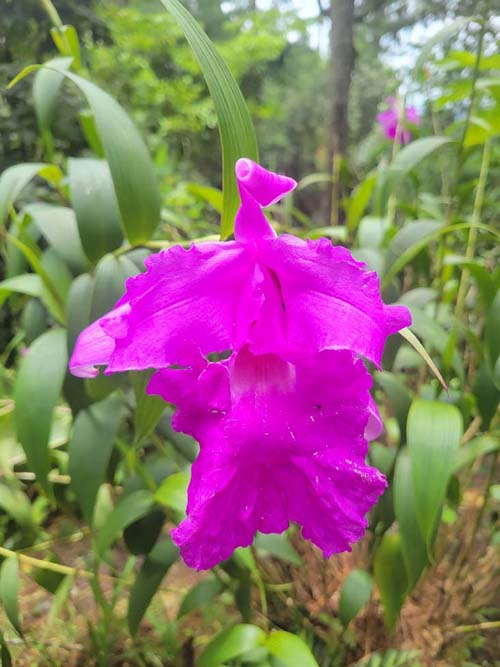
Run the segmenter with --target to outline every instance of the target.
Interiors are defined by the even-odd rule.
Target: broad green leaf
[[[500,355],[500,289],[499,289],[487,314],[486,326],[485,329],[486,355],[489,365],[493,369]]]
[[[247,106],[239,88],[227,66],[204,31],[178,0],[160,0],[165,8],[174,16],[184,33],[200,65],[215,106],[222,147],[223,171],[223,210],[221,224],[221,235],[224,239],[232,233],[235,215],[239,204],[239,198],[234,170],[236,161],[243,156],[258,161],[258,151],[255,133]]]
[[[147,395],[146,390],[153,372],[145,371],[140,372],[133,372],[130,376],[136,399],[136,407],[134,417],[134,442],[136,446],[140,445],[152,432],[156,426],[166,408],[165,403],[159,396],[151,395]]]
[[[68,467],[71,478],[71,486],[76,494],[79,503],[86,521],[91,526],[93,522],[94,508],[99,487],[105,480],[106,470],[108,466],[113,448],[114,440],[123,416],[123,400],[119,397],[112,395],[102,401],[91,406],[87,409],[80,411],[75,421],[69,448],[69,460]]]
[[[461,446],[458,451],[455,462],[454,471],[457,472],[466,466],[471,464],[480,457],[498,450],[500,449],[500,438],[493,435],[483,435],[475,438],[469,442]]]
[[[357,243],[361,249],[372,248],[377,249],[382,246],[385,236],[388,230],[389,222],[386,217],[381,217],[365,216],[359,223],[357,235]]]
[[[187,501],[187,490],[189,483],[189,475],[185,472],[177,472],[167,477],[162,483],[155,494],[155,500],[159,503],[177,511],[182,514],[185,514]]]
[[[65,207],[51,205],[43,203],[35,203],[25,207],[24,212],[28,214],[49,244],[74,273],[80,273],[88,269],[88,262],[85,256],[81,243],[75,216],[73,210]]]
[[[280,630],[271,632],[265,641],[264,644],[270,654],[278,659],[280,663],[287,667],[296,667],[299,665],[302,667],[319,667],[310,649],[304,641],[299,637],[289,632]]]
[[[483,361],[476,372],[472,388],[477,404],[477,409],[481,418],[483,430],[487,430],[498,409],[500,400],[500,389],[495,385],[494,377],[489,365]]]
[[[419,165],[423,160],[431,155],[437,150],[454,143],[453,140],[447,137],[433,136],[426,137],[413,141],[401,149],[397,155],[391,166],[391,170],[406,174]]]
[[[16,409],[16,423],[18,438],[24,449],[30,469],[35,473],[37,481],[44,490],[49,493],[48,473],[49,469],[49,453],[48,446],[53,412],[59,398],[67,366],[66,333],[64,329],[59,328],[50,330],[35,340],[22,362],[16,379],[14,393]]]
[[[392,630],[397,620],[406,596],[408,584],[401,542],[401,536],[397,533],[385,533],[375,555],[374,564],[374,578],[379,589],[384,610],[384,617],[388,628]]]
[[[393,413],[397,420],[400,428],[401,439],[404,440],[406,433],[406,424],[408,412],[411,404],[411,397],[405,384],[401,378],[391,372],[385,371],[374,373],[375,382],[383,389],[390,401]]]
[[[0,571],[0,599],[5,610],[7,617],[19,635],[23,635],[19,617],[18,598],[18,581],[19,565],[17,557],[11,556],[3,561]]]
[[[152,599],[159,587],[166,573],[171,566],[178,558],[178,550],[169,537],[163,541],[157,544],[144,561],[131,590],[128,608],[128,626],[131,634],[135,634],[144,615]]]
[[[125,282],[127,278],[138,274],[139,270],[135,264],[125,256],[116,257],[112,255],[105,255],[99,262],[96,268],[94,290],[90,317],[90,321],[93,321],[110,311],[125,292]]]
[[[397,274],[401,270],[419,254],[435,237],[435,232],[442,227],[441,223],[431,220],[418,220],[406,224],[396,235],[392,240],[387,251],[387,268],[383,280],[383,287],[387,286]]]
[[[27,163],[15,165],[6,169],[0,176],[0,227],[3,225],[8,215],[10,206],[14,203],[22,191],[26,186],[39,172],[46,165],[43,163]]]
[[[13,663],[12,664],[12,659],[9,648],[1,631],[0,632],[0,661],[1,667],[12,667]]]
[[[412,475],[411,463],[407,448],[403,448],[399,452],[396,464],[394,479],[394,506],[401,536],[401,545],[407,573],[408,583],[408,593],[415,587],[423,570],[429,562],[427,554],[426,544],[418,522]]]
[[[373,580],[371,576],[367,571],[359,569],[355,569],[350,572],[341,589],[339,605],[339,617],[345,627],[354,619],[359,612],[368,602],[371,596],[373,585]]]
[[[68,161],[68,177],[72,202],[75,212],[80,236],[83,247],[88,258],[95,263],[104,255],[116,249],[121,245],[123,238],[119,208],[108,163],[104,160],[89,158],[73,158]]]
[[[35,274],[23,274],[1,281],[0,282],[0,307],[10,294],[16,293],[23,294],[35,297],[41,297],[42,291],[42,282],[39,276]]]
[[[145,515],[125,528],[123,536],[128,549],[132,554],[141,555],[148,554],[153,548],[157,541],[165,523],[165,511],[156,505]],[[163,457],[154,456],[145,460],[141,475],[135,474],[124,480],[123,487],[122,500],[128,495],[140,489],[150,489],[160,486],[164,479],[175,472],[177,468],[173,462]],[[127,447],[132,455],[132,450],[128,444]]]
[[[347,214],[346,225],[348,230],[352,232],[356,229],[367,207],[376,183],[376,173],[371,173],[355,188],[349,198],[349,204],[347,210]]]
[[[78,336],[83,329],[90,324],[90,316],[94,285],[94,279],[88,274],[80,274],[73,282],[70,289],[67,300],[67,323],[68,345],[68,354],[72,353]]]
[[[64,311],[63,300],[61,296],[61,284],[55,284],[49,272],[44,266],[38,254],[33,249],[11,234],[8,234],[8,239],[22,254],[39,277],[43,285],[41,297],[52,314],[59,323],[64,323]]]
[[[246,653],[262,646],[266,640],[265,632],[260,628],[254,625],[246,624],[240,624],[228,629],[224,630],[211,640],[206,648],[198,660],[197,667],[222,667],[225,663]],[[300,667],[307,667],[307,663],[306,665]]]
[[[209,603],[223,591],[225,587],[220,580],[213,577],[211,577],[194,585],[183,598],[177,615],[178,619],[192,611],[197,611],[200,607]]]
[[[66,263],[54,250],[50,245],[46,250],[43,251],[40,260],[41,267],[49,278],[54,290],[58,297],[60,303],[65,304],[72,283],[73,277]]]
[[[30,502],[27,495],[19,488],[17,480],[8,478],[0,479],[0,509],[10,516],[20,527],[29,532],[34,526],[33,521],[33,516]],[[3,441],[0,446],[4,445]]]
[[[407,439],[412,475],[417,517],[429,557],[432,553],[432,544],[449,480],[455,465],[455,461],[463,430],[462,417],[456,406],[444,403],[419,399],[412,404],[409,412],[407,430]]]
[[[104,159],[105,155],[101,140],[98,133],[93,113],[89,109],[85,109],[80,112],[79,116],[81,127],[90,148],[98,158]],[[110,175],[108,171],[108,176],[110,179]],[[119,222],[119,213],[118,215],[118,224]],[[120,236],[121,234],[121,228],[120,230]]]
[[[131,244],[140,244],[150,239],[160,220],[160,196],[153,164],[147,149],[136,128],[125,111],[110,95],[88,80],[69,71],[58,69],[62,74],[78,87],[85,97],[93,113],[96,125],[110,170],[121,216],[121,221],[127,238]],[[11,87],[24,77],[42,66],[37,65],[25,68],[8,86]]]
[[[68,70],[71,66],[72,62],[72,58],[56,58],[45,62],[46,68],[41,69],[36,73],[33,83],[33,98],[38,124],[42,132],[50,130],[55,111],[57,107],[59,91],[64,80],[64,75],[54,70]]]
[[[200,185],[195,183],[190,183],[187,187],[190,192],[209,204],[221,215],[223,211],[223,193],[218,189],[213,187]]]
[[[154,499],[150,492],[145,490],[139,490],[126,497],[118,503],[101,528],[98,534],[96,542],[96,550],[99,555],[103,555],[105,552],[121,534],[124,528],[146,514],[153,507]]]
[[[297,552],[290,542],[288,535],[286,533],[276,534],[271,534],[257,533],[254,542],[254,547],[266,553],[298,566],[302,566],[302,560]]]

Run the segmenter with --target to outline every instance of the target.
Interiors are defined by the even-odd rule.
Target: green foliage
[[[97,662],[110,665],[113,641],[134,634],[131,652],[119,660],[150,665],[141,652],[141,623],[162,637],[161,660],[191,660],[192,645],[199,667],[288,667],[344,664],[347,653],[355,660],[363,650],[356,616],[377,613],[379,598],[389,632],[394,629],[407,598],[425,577],[434,578],[447,544],[460,542],[464,519],[463,500],[481,479],[480,507],[469,540],[477,551],[488,538],[497,543],[495,465],[499,452],[500,346],[500,282],[496,222],[499,198],[498,56],[485,53],[488,34],[468,50],[468,35],[458,51],[442,52],[449,39],[476,18],[448,24],[421,52],[413,83],[426,99],[425,119],[414,140],[403,148],[377,138],[371,151],[354,143],[342,169],[353,188],[345,203],[345,226],[322,221],[317,192],[333,178],[323,170],[326,123],[326,63],[307,43],[307,25],[291,11],[252,12],[240,1],[227,8],[208,0],[186,3],[215,42],[215,46],[178,1],[163,0],[163,7],[137,1],[46,5],[55,24],[49,34],[46,14],[26,0],[27,22],[14,2],[0,17],[7,39],[5,68],[10,80],[32,62],[45,62],[32,78],[22,78],[0,102],[0,113],[6,138],[0,157],[0,220],[2,227],[0,302],[3,329],[0,410],[0,556],[0,599],[8,622],[0,637],[1,665],[9,665],[12,631],[30,630],[19,614],[25,557],[37,583],[54,595],[49,622],[71,607],[76,577],[89,580],[100,618],[89,620],[89,636]],[[338,611],[316,612],[318,601],[305,605],[303,576],[312,563],[292,527],[281,535],[257,534],[252,548],[239,549],[227,563],[175,590],[179,604],[167,622],[157,594],[168,571],[182,574],[168,531],[185,516],[190,465],[197,453],[197,443],[171,429],[171,408],[146,392],[150,372],[80,379],[67,375],[67,359],[82,328],[113,307],[122,294],[125,280],[144,270],[143,260],[155,250],[211,233],[222,215],[222,235],[229,236],[238,200],[232,168],[238,156],[257,156],[254,121],[265,166],[289,173],[300,181],[294,201],[271,211],[278,229],[316,238],[323,235],[352,248],[354,255],[379,273],[386,302],[406,303],[412,312],[412,327],[390,340],[372,392],[387,426],[379,441],[370,444],[369,461],[387,476],[389,488],[369,516],[371,531],[363,548],[367,570],[351,569],[338,593]],[[358,66],[354,78],[351,126],[355,140],[369,133],[380,99],[395,83],[395,73],[379,60],[378,38],[388,27],[374,24],[374,9],[363,1],[366,20],[357,31]],[[86,557],[63,566],[52,547],[56,521],[66,524],[60,540],[77,541],[90,534]],[[392,650],[373,653],[354,664],[377,667],[421,664],[417,652]],[[222,152],[216,142],[216,125],[222,138]],[[193,636],[181,647],[183,632]]]

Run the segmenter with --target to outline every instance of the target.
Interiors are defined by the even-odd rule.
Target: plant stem
[[[472,632],[485,630],[496,629],[500,629],[500,620],[498,621],[492,621],[484,622],[477,624],[458,626],[455,628],[455,632],[460,633]]]
[[[465,256],[468,261],[474,259],[478,228],[480,222],[481,212],[484,201],[485,191],[491,154],[491,144],[488,140],[484,146],[481,166],[478,184],[475,197],[471,221],[472,225],[469,231],[468,239]],[[463,312],[468,281],[470,273],[468,269],[464,268],[461,277],[457,296],[457,300],[455,310],[455,316],[459,319]]]
[[[20,562],[35,568],[49,570],[64,575],[73,575],[88,579],[92,579],[95,575],[93,573],[88,571],[79,569],[61,564],[43,560],[14,551],[11,550],[4,547],[0,547],[0,556],[9,557],[16,557]]]

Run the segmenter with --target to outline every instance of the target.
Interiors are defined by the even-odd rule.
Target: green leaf
[[[184,515],[186,511],[187,499],[187,490],[189,483],[189,474],[185,472],[178,472],[171,475],[165,479],[155,493],[155,498],[157,502],[174,510]]]
[[[59,328],[50,330],[35,340],[22,362],[16,379],[14,391],[16,423],[18,438],[26,454],[29,467],[35,474],[37,481],[45,491],[49,492],[48,474],[49,470],[49,454],[48,445],[53,413],[61,391],[67,365],[66,333],[64,329]]]
[[[299,555],[290,542],[288,535],[286,533],[276,534],[269,534],[257,533],[254,542],[254,547],[272,556],[279,558],[284,561],[289,562],[300,567],[302,564],[302,560]]]
[[[411,404],[411,398],[405,383],[397,376],[393,373],[386,371],[374,373],[374,378],[377,384],[383,389],[390,401],[393,413],[397,420],[400,428],[401,439],[404,439],[406,434],[406,425],[408,412]]]
[[[239,88],[227,66],[204,31],[178,0],[160,0],[164,6],[178,22],[195,54],[204,76],[215,106],[222,147],[223,175],[223,210],[221,224],[221,237],[226,238],[232,233],[235,215],[239,204],[239,197],[234,170],[236,161],[243,156],[258,161],[258,151],[255,133],[247,106]]]
[[[105,476],[113,448],[114,440],[123,416],[123,400],[116,395],[112,395],[102,401],[91,406],[87,409],[80,411],[75,421],[69,448],[69,457],[68,468],[71,479],[71,486],[75,492],[86,521],[89,525],[93,525],[94,508],[99,487],[105,480]]]
[[[500,356],[500,338],[499,334],[500,328],[500,289],[499,289],[487,314],[487,317],[485,331],[486,353],[488,362],[490,366],[493,370],[497,361]]]
[[[177,617],[180,618],[185,615],[200,608],[200,607],[209,603],[223,591],[225,587],[220,580],[213,577],[211,577],[200,582],[191,588],[188,593],[184,596],[179,609]]]
[[[442,228],[442,224],[432,220],[418,220],[406,224],[396,235],[392,240],[387,251],[387,269],[383,278],[382,286],[386,287],[398,273],[401,270],[419,254],[430,242],[434,240],[436,231]]]
[[[96,542],[96,550],[98,554],[102,556],[105,552],[121,534],[124,528],[146,514],[151,508],[154,502],[153,497],[149,491],[143,490],[139,490],[130,494],[118,503],[101,528],[98,534]]]
[[[59,72],[53,70],[69,70],[74,59],[66,57],[64,58],[56,58],[45,62],[46,68],[41,69],[36,73],[33,83],[33,98],[38,124],[42,132],[50,129],[57,105],[59,92],[64,80],[64,75]]]
[[[90,322],[90,314],[93,295],[94,283],[94,279],[88,274],[80,274],[73,282],[70,289],[67,300],[67,320],[68,350],[70,354],[73,352],[74,346],[77,338],[80,333]]]
[[[34,527],[32,510],[30,502],[27,495],[20,490],[16,479],[4,478],[0,480],[0,509],[9,515],[20,527],[29,532]]]
[[[136,399],[136,407],[134,417],[134,442],[136,446],[140,445],[153,431],[166,408],[165,403],[162,398],[154,395],[147,395],[146,390],[153,372],[147,371],[130,373],[130,376]]]
[[[90,317],[90,321],[94,321],[112,309],[125,291],[125,282],[127,278],[138,274],[139,270],[135,264],[125,256],[116,257],[112,255],[105,255],[99,262],[96,268],[95,277],[95,282]]]
[[[187,185],[188,192],[190,192],[212,206],[221,215],[223,211],[223,194],[218,188],[191,183]]]
[[[50,29],[50,33],[55,44],[60,53],[71,58],[74,64],[75,69],[77,70],[81,67],[80,56],[80,46],[77,33],[75,29],[72,25],[58,25]]]
[[[284,666],[291,667],[319,667],[310,649],[301,638],[289,632],[280,630],[271,632],[264,643],[270,654],[278,659]]]
[[[74,273],[80,273],[88,269],[88,262],[85,256],[78,231],[75,215],[72,209],[41,203],[35,203],[25,207],[24,212],[28,214],[52,248]]]
[[[355,569],[350,572],[341,589],[339,605],[339,617],[345,627],[354,619],[359,612],[368,602],[371,596],[373,585],[373,580],[370,574],[364,570],[359,569]]]
[[[418,166],[423,160],[431,155],[437,150],[455,143],[449,137],[432,136],[426,137],[413,141],[401,149],[397,155],[391,166],[391,171],[395,171],[406,174]]]
[[[64,323],[64,312],[63,301],[61,295],[61,285],[55,285],[49,272],[45,267],[37,254],[27,245],[11,234],[8,234],[9,241],[19,250],[29,263],[32,268],[40,278],[43,285],[42,297],[46,305],[56,320],[60,323]]]
[[[374,558],[374,578],[379,589],[384,610],[384,617],[388,628],[392,630],[397,620],[406,596],[408,584],[400,536],[398,533],[385,533]]]
[[[139,244],[150,239],[160,220],[160,195],[152,161],[145,145],[131,120],[124,110],[110,95],[88,80],[71,72],[58,69],[61,73],[79,88],[86,98],[93,113],[96,125],[109,166],[121,215],[121,221],[127,238],[131,244]],[[37,65],[25,68],[9,85],[10,88],[31,72],[41,68]]]
[[[476,399],[477,408],[482,421],[482,426],[484,430],[488,429],[491,421],[495,415],[498,409],[500,398],[500,392],[495,383],[493,375],[488,364],[484,360],[476,372],[473,384],[473,393]]]
[[[12,660],[10,652],[7,644],[5,640],[1,631],[0,632],[0,661],[1,667],[12,667]]]
[[[197,667],[222,667],[225,663],[246,653],[262,646],[266,639],[265,632],[260,628],[254,625],[246,624],[241,624],[225,630],[218,634],[215,638],[211,640],[198,660]],[[307,663],[306,665],[300,667],[307,667]]]
[[[131,590],[128,611],[128,624],[129,630],[132,635],[136,633],[140,623],[154,595],[158,589],[166,573],[171,566],[178,558],[178,550],[169,537],[163,541],[157,544],[144,561]]]
[[[116,249],[121,245],[123,238],[120,213],[110,170],[107,161],[89,158],[73,158],[68,160],[68,177],[72,204],[74,208],[80,236],[83,247],[88,258],[95,264],[104,255]]]
[[[376,173],[371,173],[355,188],[349,198],[349,202],[347,210],[347,214],[346,225],[349,232],[353,232],[357,228],[369,202],[376,183]]]
[[[18,634],[23,635],[19,617],[18,600],[18,582],[19,564],[16,555],[5,559],[0,570],[0,598],[8,618]]]
[[[443,387],[447,392],[447,386],[439,370],[422,344],[414,334],[407,327],[399,331],[399,333],[412,347],[425,362],[432,371]]]
[[[401,536],[401,545],[408,578],[408,594],[415,587],[423,570],[429,563],[425,541],[418,522],[415,497],[413,486],[411,461],[407,449],[403,448],[399,452],[396,464],[394,479],[394,506]]]
[[[454,470],[456,472],[471,464],[479,458],[485,455],[500,450],[500,438],[492,435],[483,435],[475,438],[469,442],[461,446],[458,451],[455,463]]]
[[[42,282],[39,276],[35,274],[23,274],[1,281],[0,282],[0,307],[7,297],[14,293],[24,294],[35,297],[40,297],[42,293]]]
[[[28,163],[24,164],[20,164],[10,167],[3,172],[0,177],[0,227],[3,225],[8,215],[10,206],[14,203],[19,195],[26,186],[39,172],[42,168],[46,166],[44,163]]]
[[[429,557],[432,555],[432,544],[449,480],[455,465],[455,460],[463,430],[462,418],[458,409],[452,405],[435,401],[429,401],[418,399],[412,405],[408,416],[407,437],[408,448],[411,465],[417,517]]]
[[[418,71],[430,59],[433,48],[438,45],[445,43],[457,34],[461,30],[473,22],[477,22],[477,17],[468,17],[464,18],[459,18],[447,24],[433,35],[422,47],[415,66]]]

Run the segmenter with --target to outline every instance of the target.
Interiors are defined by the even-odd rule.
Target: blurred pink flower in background
[[[388,139],[404,145],[410,142],[412,138],[412,134],[406,125],[419,125],[421,121],[421,117],[415,107],[411,106],[404,108],[402,102],[392,95],[385,100],[389,108],[378,114],[377,120],[383,132]]]

